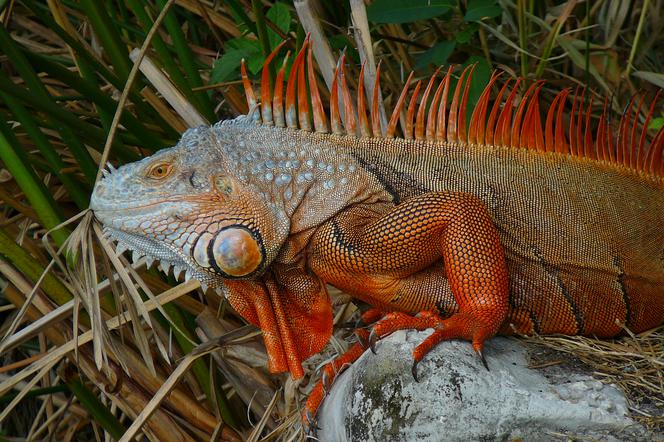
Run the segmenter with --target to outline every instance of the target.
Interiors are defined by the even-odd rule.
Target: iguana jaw
[[[201,235],[195,232],[188,213],[200,213],[201,209],[198,204],[181,200],[177,201],[169,200],[136,201],[120,201],[112,202],[106,201],[95,192],[91,201],[91,205],[96,217],[104,225],[104,232],[109,239],[117,242],[116,250],[119,254],[131,249],[133,262],[145,256],[148,268],[155,261],[159,261],[159,268],[168,275],[172,269],[174,277],[179,280],[197,279],[205,289],[209,287],[216,288],[222,285],[223,281],[218,275],[199,265],[193,257],[192,251]]]
[[[201,281],[202,285],[207,286],[215,286],[213,278],[197,270],[197,266],[190,257],[184,255],[180,249],[167,243],[157,241],[153,240],[148,237],[130,233],[115,229],[111,227],[104,227],[104,234],[110,239],[117,242],[116,249],[117,253],[122,253],[127,250],[132,250],[132,261],[137,262],[141,257],[146,257],[146,264],[149,268],[155,260],[159,262],[159,266],[161,270],[168,274],[172,268],[174,277],[178,280],[183,280],[195,279]]]
[[[189,236],[184,227],[167,231],[165,235],[157,233],[159,226],[167,226],[179,216],[182,208],[191,205],[184,202],[171,202],[155,201],[147,203],[120,205],[125,207],[117,209],[99,209],[110,206],[99,202],[98,198],[93,198],[91,204],[97,218],[104,226],[104,233],[110,239],[117,242],[116,250],[119,255],[127,250],[132,250],[132,259],[135,263],[144,256],[148,267],[158,260],[160,269],[168,274],[172,268],[173,274],[177,280],[188,280],[192,278],[199,280],[204,286],[218,286],[214,282],[214,277],[203,270],[184,251]],[[190,208],[195,211],[195,206]]]

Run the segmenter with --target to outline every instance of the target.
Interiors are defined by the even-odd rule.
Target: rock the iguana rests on
[[[450,67],[440,82],[434,74],[420,98],[420,81],[406,106],[411,73],[386,128],[381,126],[375,92],[369,118],[363,89],[358,90],[356,109],[343,74],[343,58],[335,76],[328,113],[323,108],[308,41],[296,57],[284,91],[284,67],[279,70],[272,93],[267,69],[263,70],[259,104],[242,69],[250,115],[187,131],[176,146],[110,172],[97,184],[90,206],[117,244],[161,261],[162,267],[223,290],[232,306],[249,322],[263,329],[270,370],[303,377],[302,361],[326,346],[332,331],[332,310],[326,282],[377,308],[390,312],[374,326],[369,342],[403,328],[435,329],[412,353],[416,363],[439,341],[458,338],[469,340],[481,357],[484,342],[496,334],[577,334],[600,337],[617,336],[625,326],[636,333],[664,322],[664,129],[647,143],[647,128],[658,98],[653,99],[642,129],[638,121],[645,100],[631,101],[614,134],[607,120],[607,104],[593,131],[592,95],[576,90],[568,113],[569,89],[557,95],[542,118],[538,95],[543,83],[538,81],[520,94],[520,81],[504,80],[494,101],[490,95],[502,75],[495,72],[466,124],[467,102],[472,67],[466,68],[453,88]],[[348,361],[358,358],[366,346],[366,335],[338,361],[324,368],[324,378],[311,395],[305,411],[314,413],[324,394],[325,386]],[[407,108],[402,137],[395,137],[400,113]]]
[[[336,379],[318,414],[318,440],[340,442],[359,441],[374,442],[389,441],[393,442],[520,441],[530,442],[595,441],[611,442],[628,441],[661,441],[664,435],[651,432],[630,417],[628,401],[619,389],[592,377],[592,370],[586,370],[574,364],[551,365],[545,368],[530,369],[529,351],[535,353],[539,350],[521,341],[500,337],[487,341],[486,349],[491,371],[486,371],[464,342],[455,341],[444,342],[431,351],[420,365],[421,380],[417,383],[408,372],[411,364],[409,350],[429,334],[429,332],[400,331],[380,341],[377,355],[365,354]],[[561,362],[568,359],[565,355],[552,354],[553,362]]]

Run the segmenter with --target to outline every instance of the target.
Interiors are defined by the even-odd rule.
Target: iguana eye
[[[149,168],[147,172],[147,176],[154,179],[163,179],[170,175],[173,169],[172,164],[163,162],[155,164]]]

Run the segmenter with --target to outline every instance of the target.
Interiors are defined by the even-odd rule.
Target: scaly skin
[[[485,136],[483,123],[473,115],[469,131],[455,121],[464,121],[465,101],[460,101],[460,81],[449,113],[447,139],[410,139],[328,134],[261,124],[255,114],[185,132],[179,145],[114,171],[97,184],[90,207],[118,242],[169,265],[208,286],[222,289],[237,312],[263,330],[271,372],[289,371],[296,378],[303,376],[302,361],[326,346],[332,331],[332,307],[325,287],[328,283],[390,314],[377,323],[371,340],[401,328],[436,329],[413,353],[417,362],[441,339],[468,339],[481,357],[484,341],[497,333],[558,333],[608,337],[621,333],[623,324],[636,333],[664,322],[664,190],[661,175],[647,171],[647,155],[641,153],[632,131],[631,146],[623,140],[621,158],[594,159],[604,154],[606,144],[598,139],[596,153],[584,148],[579,125],[577,143],[567,145],[559,123],[547,123],[543,139],[537,107],[528,106],[519,142],[519,125],[500,115],[492,137]],[[324,390],[320,385],[307,406],[308,413],[315,412]],[[340,367],[360,354],[364,345],[355,345]],[[659,153],[664,137],[659,134],[649,149]],[[435,118],[427,125],[427,134],[435,133]],[[424,130],[419,122],[414,133],[423,138]],[[338,367],[330,365],[328,380]]]

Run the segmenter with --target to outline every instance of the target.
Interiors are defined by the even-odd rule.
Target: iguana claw
[[[321,378],[323,389],[324,394],[326,397],[328,393],[331,385],[330,380],[326,371],[323,371]]]
[[[317,430],[320,430],[314,418],[308,409],[303,412],[303,429],[305,436],[310,437],[310,436],[315,438],[315,434]]]
[[[419,381],[417,371],[417,366],[418,362],[417,360],[413,360],[413,363],[411,368],[411,372],[413,377],[415,381],[419,383]]]
[[[371,350],[373,354],[377,354],[375,346],[376,342],[378,339],[374,329],[372,329],[369,335],[368,341],[369,347]]]
[[[488,365],[482,349],[476,349],[476,352],[480,358],[483,364],[487,371],[490,371]]]

